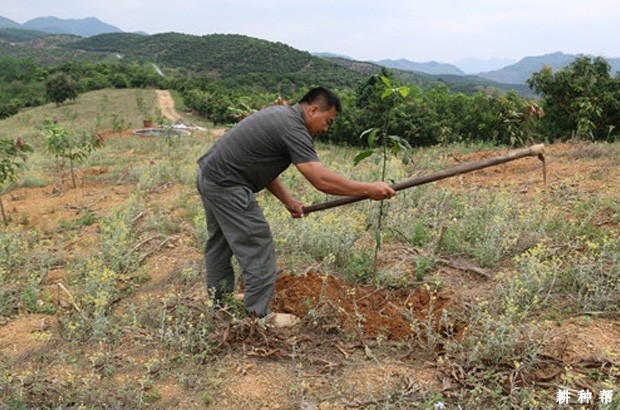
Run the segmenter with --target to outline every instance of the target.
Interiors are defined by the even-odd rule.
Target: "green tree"
[[[73,188],[77,188],[74,170],[75,162],[87,158],[90,153],[102,146],[102,140],[98,135],[86,132],[76,135],[71,131],[62,127],[51,121],[47,121],[44,128],[45,142],[47,150],[54,155],[59,163],[59,167],[62,171],[65,159],[69,161]]]
[[[45,83],[46,95],[49,101],[53,102],[58,106],[68,100],[75,100],[78,95],[78,90],[77,83],[74,81],[67,75],[63,73],[59,73],[50,77]]]
[[[394,85],[391,79],[384,76],[379,76],[382,86],[382,88],[379,99],[382,100],[372,103],[368,100],[367,104],[371,104],[386,111],[379,113],[379,118],[383,119],[380,127],[369,128],[361,134],[361,138],[366,138],[369,148],[359,153],[354,159],[354,164],[357,165],[367,158],[375,157],[375,161],[381,168],[381,180],[386,182],[387,176],[387,164],[391,157],[402,154],[402,160],[404,164],[408,164],[410,160],[410,151],[411,147],[406,139],[399,136],[390,134],[390,114],[401,101],[407,97],[409,90],[407,87],[403,86]],[[380,201],[379,208],[379,214],[377,218],[377,223],[375,227],[375,241],[373,275],[373,281],[376,281],[377,265],[378,253],[381,246],[382,238],[383,221],[386,215],[386,210],[384,201]],[[373,84],[373,90],[378,89]]]
[[[610,65],[606,60],[600,57],[592,58],[583,56],[578,58],[571,64],[563,69],[554,72],[549,66],[534,74],[527,82],[532,89],[542,96],[542,107],[545,113],[542,123],[545,132],[552,140],[557,137],[564,139],[572,137],[613,141],[618,137],[614,132],[620,125],[620,77],[611,77],[610,72]]]
[[[25,162],[27,152],[33,152],[32,147],[19,138],[15,140],[3,138],[0,141],[0,187],[3,191],[6,182],[17,180],[17,171],[22,168]],[[1,198],[0,196],[0,211],[5,225],[8,223]]]

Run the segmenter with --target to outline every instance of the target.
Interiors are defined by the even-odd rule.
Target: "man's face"
[[[322,111],[318,105],[311,105],[306,117],[306,125],[309,132],[312,137],[314,137],[323,132],[327,131],[329,127],[335,118],[337,114],[336,107],[333,107],[328,110]]]

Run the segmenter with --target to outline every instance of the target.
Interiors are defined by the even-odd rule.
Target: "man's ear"
[[[311,108],[311,112],[314,114],[320,111],[320,108],[318,104],[313,104],[309,107]]]

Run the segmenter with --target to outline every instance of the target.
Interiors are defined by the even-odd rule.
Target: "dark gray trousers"
[[[232,256],[235,256],[241,268],[244,282],[244,303],[247,312],[262,317],[268,313],[268,308],[275,286],[277,270],[274,241],[269,225],[251,190],[243,186],[222,188],[204,178],[199,168],[197,183],[206,215],[208,236],[204,251],[207,276],[206,280],[210,295],[214,295],[216,304],[221,302],[223,296],[234,291],[234,273],[231,261]]]

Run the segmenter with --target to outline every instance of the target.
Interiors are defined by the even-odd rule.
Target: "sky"
[[[1,0],[0,15],[22,24],[36,17],[54,16],[65,19],[95,17],[126,32],[144,31],[148,33],[177,32],[198,35],[221,33],[239,34],[283,43],[303,51],[336,53],[367,62],[402,58],[417,62],[437,61],[444,63],[454,63],[467,58],[486,60],[497,59],[517,61],[526,56],[536,56],[559,51],[570,54],[586,54],[611,58],[620,57],[620,0],[398,0],[166,0]]]

